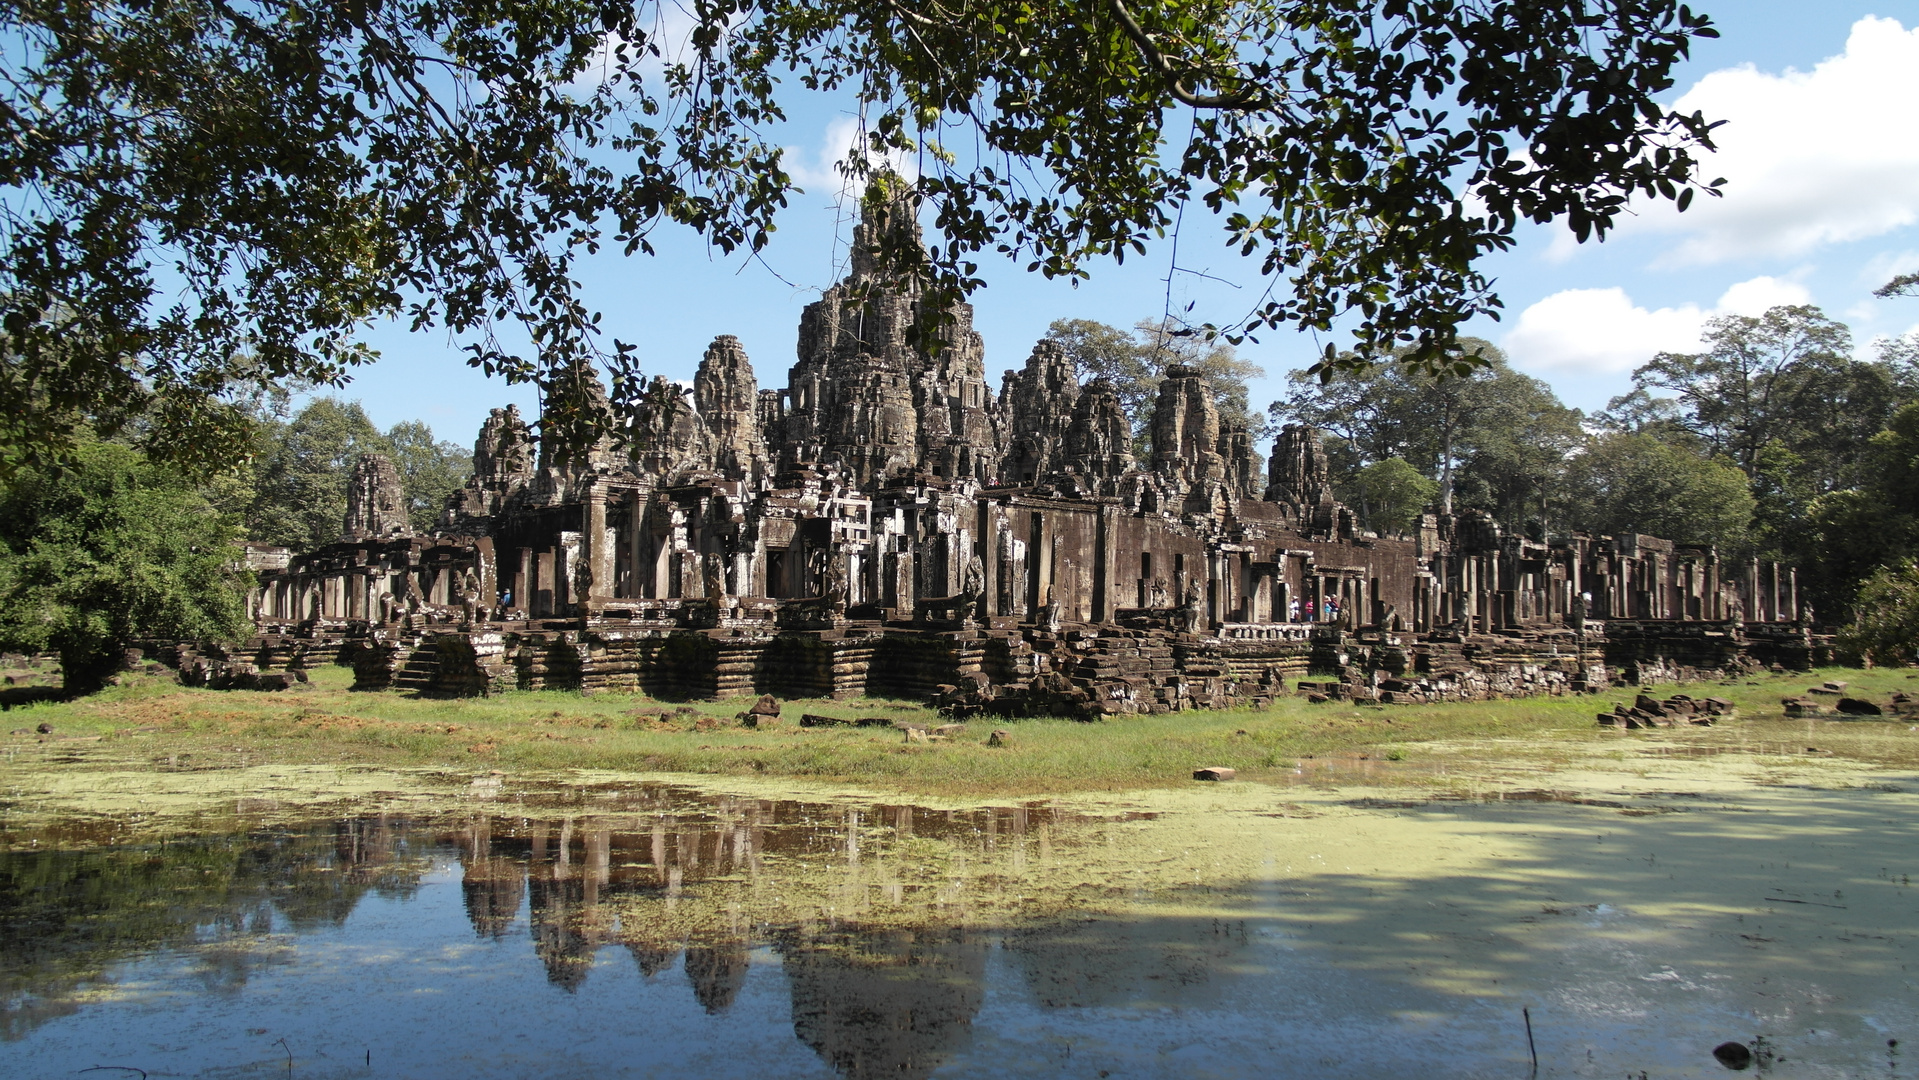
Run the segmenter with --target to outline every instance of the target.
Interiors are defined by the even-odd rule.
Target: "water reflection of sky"
[[[0,967],[7,1076],[67,1076],[94,1066],[131,1066],[158,1076],[287,1076],[305,1077],[1456,1076],[1524,1075],[1529,1065],[1518,1005],[1531,1001],[1546,1076],[1717,1075],[1711,1044],[1768,1032],[1786,1056],[1775,1075],[1843,1076],[1905,1066],[1884,1041],[1911,1027],[1919,994],[1896,971],[1910,955],[1898,921],[1916,904],[1877,868],[1895,906],[1879,909],[1852,883],[1865,864],[1910,845],[1910,802],[1881,799],[1830,837],[1856,847],[1842,904],[1822,891],[1831,868],[1781,883],[1783,916],[1674,919],[1600,901],[1606,864],[1582,847],[1507,874],[1402,882],[1334,872],[1265,875],[1157,906],[1153,888],[1051,892],[1037,908],[1024,903],[1092,862],[1149,858],[1115,822],[1036,806],[956,811],[769,801],[651,788],[576,802],[497,806],[442,818],[346,817],[99,847],[83,843],[120,827],[100,819],[56,825],[37,846],[17,833],[0,861]],[[1727,846],[1746,820],[1682,812],[1631,818],[1605,803],[1514,800],[1503,804],[1413,801],[1342,804],[1359,824],[1461,818],[1551,847],[1594,826]],[[1739,890],[1722,865],[1660,867],[1643,873],[1689,890],[1693,871]],[[1519,898],[1520,919],[1502,916],[1531,875],[1563,908]],[[1804,796],[1806,813],[1847,811],[1828,793]],[[1304,823],[1261,816],[1261,828],[1297,831]],[[1894,826],[1875,841],[1865,819]]]

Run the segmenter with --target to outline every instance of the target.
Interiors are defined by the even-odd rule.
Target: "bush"
[[[198,488],[129,447],[97,443],[81,447],[68,468],[24,467],[0,494],[0,648],[30,652],[50,650],[60,653],[68,691],[95,690],[118,668],[125,649],[134,639],[154,637],[172,640],[237,639],[251,628],[244,609],[248,584],[235,520],[218,512]]]
[[[1913,663],[1919,656],[1919,564],[1908,563],[1901,566],[1881,568],[1862,584],[1853,605],[1854,620],[1836,635],[1836,643],[1842,654],[1862,664],[1893,665]]]

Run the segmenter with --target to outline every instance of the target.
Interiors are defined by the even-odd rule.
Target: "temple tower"
[[[413,535],[408,513],[408,502],[400,475],[390,458],[376,453],[362,453],[356,461],[348,492],[348,505],[344,523],[344,537],[348,540],[405,538]]]
[[[904,470],[929,472],[953,479],[991,480],[999,461],[998,433],[993,421],[991,393],[984,378],[982,339],[972,328],[972,305],[929,296],[918,269],[925,256],[915,197],[902,181],[889,175],[878,179],[862,203],[862,219],[855,229],[850,274],[802,311],[797,362],[789,374],[790,395],[779,454],[782,466],[804,461],[841,460],[862,483]]]

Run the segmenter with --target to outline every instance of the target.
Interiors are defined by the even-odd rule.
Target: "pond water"
[[[859,800],[792,801],[635,781],[532,785],[481,777],[466,797],[411,809],[230,804],[213,813],[157,820],[139,810],[0,819],[0,1072],[10,1077],[835,1077],[1709,1076],[1726,1073],[1711,1048],[1731,1039],[1757,1050],[1756,1073],[1780,1076],[1902,1076],[1915,1070],[1904,1040],[1919,1039],[1915,798],[1890,782],[1839,789],[1640,775],[1554,778],[1555,787],[1473,794],[1240,785],[1100,802],[935,808]]]

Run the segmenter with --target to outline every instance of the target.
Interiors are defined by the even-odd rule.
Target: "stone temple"
[[[549,451],[514,407],[492,412],[478,435],[473,478],[450,501],[433,535],[412,534],[392,464],[369,454],[357,466],[341,542],[264,562],[254,600],[260,663],[331,657],[354,664],[357,686],[468,695],[515,687],[644,692],[665,697],[879,695],[932,700],[955,711],[1093,717],[1261,702],[1288,688],[1386,703],[1588,691],[1618,683],[1765,666],[1807,667],[1828,649],[1800,607],[1793,571],[1643,535],[1528,540],[1479,513],[1423,517],[1412,536],[1372,535],[1333,497],[1318,433],[1288,426],[1263,463],[1246,432],[1222,424],[1206,381],[1190,368],[1169,368],[1150,419],[1151,457],[1135,457],[1129,421],[1111,384],[1078,382],[1069,358],[1044,340],[993,389],[969,304],[943,307],[881,267],[875,251],[920,240],[913,215],[898,206],[870,209],[857,230],[850,276],[804,309],[785,389],[764,388],[736,337],[718,336],[704,354],[689,391],[658,381],[651,403],[626,420],[641,436],[630,453],[602,444],[564,457]]]

